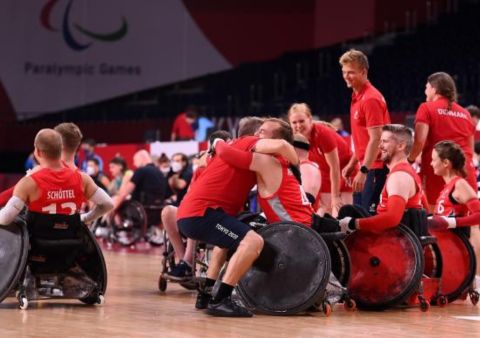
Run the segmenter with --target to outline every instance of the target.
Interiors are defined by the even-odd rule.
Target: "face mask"
[[[176,173],[179,172],[182,168],[182,164],[179,162],[173,162],[171,163],[172,171]]]
[[[95,175],[96,171],[94,167],[90,166],[87,166],[86,171],[87,174],[91,176]]]
[[[160,170],[164,175],[167,175],[170,171],[170,167],[161,167]]]

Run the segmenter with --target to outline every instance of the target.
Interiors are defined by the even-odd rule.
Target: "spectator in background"
[[[201,142],[206,141],[209,134],[212,130],[214,128],[214,124],[211,120],[206,117],[201,115],[202,116],[198,116],[196,126],[197,124],[197,127],[195,133],[195,140],[199,142]]]
[[[188,157],[182,153],[177,153],[172,156],[171,164],[171,168],[173,173],[168,179],[168,183],[170,187],[174,194],[170,199],[172,200],[172,205],[178,206],[181,202],[183,198],[186,193],[191,180],[193,175],[192,168],[189,163]]]
[[[480,141],[480,109],[478,106],[474,105],[470,105],[465,108],[470,114],[475,128],[475,132],[474,137],[475,141]]]
[[[95,149],[96,143],[94,139],[90,138],[89,138],[84,141],[83,141],[81,145],[81,149],[84,151],[85,157],[80,167],[82,171],[86,172],[87,168],[87,162],[92,159],[96,159],[98,163],[99,171],[103,173],[103,160],[99,155],[95,153]]]
[[[167,176],[171,170],[170,161],[169,157],[164,153],[163,153],[157,158],[156,163],[156,164],[159,169],[163,174],[166,178]]]
[[[353,176],[352,186],[354,193],[353,200],[355,204],[361,205],[371,213],[375,213],[380,199],[380,195],[384,185],[388,171],[380,157],[379,145],[383,126],[390,123],[390,117],[384,97],[368,80],[369,65],[367,56],[361,51],[351,49],[341,56],[339,62],[342,69],[342,74],[347,86],[353,90],[350,111],[350,121],[353,145],[355,150],[350,162],[342,169],[342,174],[345,179]],[[354,176],[354,170],[358,162],[360,162],[360,171]]]
[[[112,178],[108,187],[108,192],[111,196],[116,195],[119,191],[122,185],[129,181],[134,172],[128,169],[126,161],[120,156],[116,156],[110,160],[109,165],[109,170]]]
[[[35,158],[33,151],[32,153],[30,153],[25,162],[25,171],[28,171],[32,169],[36,166],[38,165],[38,163]]]
[[[87,161],[86,173],[91,177],[96,185],[106,191],[108,191],[108,188],[110,184],[110,181],[102,171],[100,171],[99,162],[97,158],[91,158],[91,159]]]
[[[195,134],[193,126],[196,121],[198,115],[197,110],[194,106],[189,106],[186,110],[178,115],[175,120],[172,127],[171,137],[171,141],[182,141],[191,140],[195,139]]]
[[[334,117],[330,122],[336,129],[337,133],[341,136],[347,139],[350,139],[350,135],[344,128],[343,122],[341,118],[339,117]]]

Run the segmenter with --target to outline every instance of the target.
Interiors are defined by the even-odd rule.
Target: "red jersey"
[[[320,168],[322,180],[321,188],[320,192],[329,193],[331,192],[330,172],[330,168],[325,158],[325,154],[337,149],[340,163],[341,170],[349,161],[352,155],[351,149],[343,137],[330,128],[319,123],[314,123],[309,140],[310,144],[309,159],[317,163]],[[340,183],[342,187],[342,182],[340,182]]]
[[[377,207],[377,213],[379,214],[387,211],[388,198],[387,185],[389,177],[395,172],[403,171],[410,175],[414,179],[416,188],[416,193],[412,197],[407,200],[406,209],[419,209],[423,208],[422,201],[423,192],[421,186],[421,181],[419,177],[410,164],[402,162],[397,164],[392,168],[391,168],[382,191],[381,196],[379,203]]]
[[[321,200],[320,196],[321,190],[320,188],[316,196],[313,197],[315,197],[315,201],[312,206],[313,206],[314,210],[318,210]],[[300,165],[305,164],[311,165],[317,169],[321,176],[321,172],[317,163],[314,162],[309,160],[302,160],[300,163]],[[303,178],[302,179],[303,181]],[[322,183],[323,185],[323,182]]]
[[[291,221],[300,223],[309,227],[311,227],[312,221],[312,216],[314,211],[302,187],[288,167],[286,160],[277,157],[281,164],[282,168],[282,180],[279,189],[273,194],[271,196],[263,197],[258,194],[259,203],[266,216],[268,223],[283,221]]]
[[[421,170],[420,174],[424,180],[424,184],[430,188],[426,192],[429,203],[433,204],[437,199],[444,184],[442,177],[434,175],[433,169],[430,165],[433,147],[437,142],[445,140],[451,140],[458,144],[464,152],[466,160],[465,167],[468,175],[467,180],[474,190],[477,191],[477,187],[475,170],[472,163],[473,153],[473,148],[469,141],[470,137],[475,134],[475,127],[472,122],[470,113],[465,109],[456,103],[452,103],[452,107],[448,111],[448,100],[443,97],[435,101],[422,103],[417,110],[415,123],[426,123],[429,127],[429,131],[422,153]]]
[[[390,123],[390,117],[384,97],[368,80],[362,90],[357,93],[352,93],[352,98],[350,110],[350,119],[353,143],[356,156],[362,165],[364,160],[366,149],[369,139],[368,131],[367,129],[371,127],[382,126]],[[383,168],[383,163],[380,159],[380,153],[376,160],[375,160],[370,169],[374,169]]]
[[[466,216],[468,213],[468,209],[466,205],[458,203],[454,204],[450,197],[455,188],[455,184],[462,178],[456,175],[452,180],[445,185],[443,189],[440,193],[435,205],[434,211],[434,215],[447,216]]]
[[[207,208],[222,208],[224,212],[231,216],[235,216],[241,211],[250,191],[256,183],[256,173],[249,170],[244,170],[232,167],[223,160],[215,155],[208,164],[204,171],[190,188],[184,197],[178,209],[177,219],[199,216],[203,216]],[[258,137],[247,136],[238,139],[232,142],[231,146],[243,151],[251,150],[258,140]]]
[[[47,168],[44,168],[30,175],[35,182],[39,191],[39,197],[36,201],[31,201],[28,205],[29,210],[34,212],[50,214],[59,214],[72,215],[80,211],[82,204],[85,200],[83,180],[81,174],[78,170],[73,170],[69,168],[63,168],[57,171]]]
[[[191,125],[187,122],[185,113],[180,113],[176,118],[172,127],[172,133],[175,133],[176,135],[177,140],[191,140],[195,138],[194,130],[193,129]]]

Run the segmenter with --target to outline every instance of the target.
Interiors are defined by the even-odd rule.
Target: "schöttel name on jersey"
[[[70,190],[61,190],[47,191],[47,200],[56,200],[69,199],[73,199],[75,198],[75,194],[73,189],[68,189]]]

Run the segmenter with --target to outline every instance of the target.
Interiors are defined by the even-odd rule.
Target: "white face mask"
[[[96,171],[94,167],[90,166],[87,166],[86,171],[87,174],[91,176],[95,175]]]
[[[171,167],[173,172],[177,173],[178,172],[182,169],[182,164],[179,162],[171,162]]]
[[[170,171],[170,167],[161,167],[160,170],[164,175],[167,175]]]

